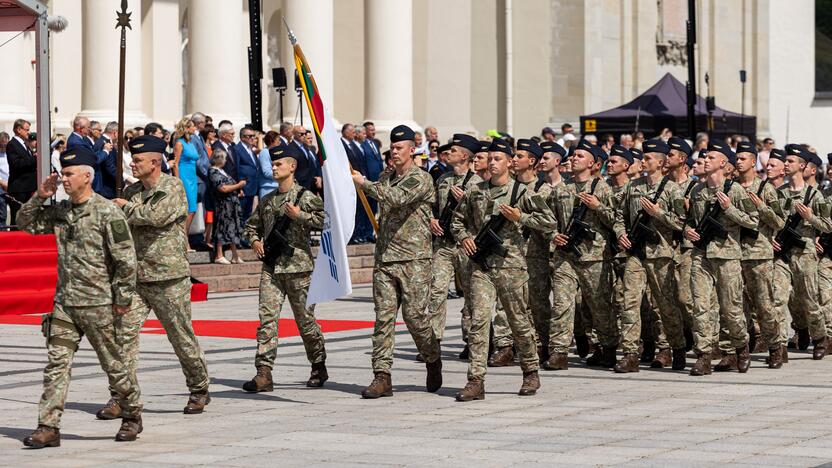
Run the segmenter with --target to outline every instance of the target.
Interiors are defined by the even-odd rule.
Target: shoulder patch
[[[782,208],[780,204],[779,200],[775,199],[770,204],[770,206],[772,210],[778,217],[782,217],[784,216]]]
[[[414,189],[420,186],[421,185],[420,181],[416,178],[409,178],[402,183],[402,188],[407,189]]]
[[[750,198],[743,198],[742,201],[742,209],[748,213],[752,213],[756,211],[756,206]]]
[[[677,198],[673,200],[673,209],[677,215],[682,216],[686,214],[685,204],[685,200],[682,198]]]
[[[158,191],[150,198],[149,203],[151,205],[155,205],[167,196],[167,193],[163,191]]]
[[[122,219],[118,219],[110,222],[110,225],[114,241],[117,243],[125,242],[130,240],[130,235],[128,227],[126,222]]]
[[[823,218],[828,218],[830,215],[830,206],[829,204],[825,202],[821,202],[820,204],[819,202],[819,216]]]

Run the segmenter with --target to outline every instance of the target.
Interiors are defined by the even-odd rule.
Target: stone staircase
[[[259,285],[260,271],[263,266],[251,249],[240,250],[240,256],[247,263],[241,264],[223,265],[210,262],[208,252],[192,252],[188,254],[192,277],[207,284],[209,292],[226,292],[257,289]],[[347,246],[352,284],[358,284],[372,283],[372,271],[374,263],[374,244],[352,245]],[[313,257],[317,255],[318,246],[312,248]],[[229,249],[225,256],[230,259],[231,253]]]

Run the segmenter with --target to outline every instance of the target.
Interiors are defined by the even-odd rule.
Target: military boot
[[[741,348],[736,348],[736,363],[737,369],[739,373],[746,373],[750,367],[750,359],[749,346],[747,345]]]
[[[683,347],[678,349],[672,349],[672,370],[684,370],[686,366],[686,351]]]
[[[697,356],[697,360],[693,366],[690,372],[690,376],[696,376],[711,375],[711,357],[709,353],[704,353]]]
[[[118,402],[113,398],[111,398],[102,409],[99,410],[96,414],[96,418],[100,420],[111,420],[116,419],[121,417],[122,410]]]
[[[542,367],[547,370],[568,370],[568,361],[566,353],[555,353],[550,355],[548,360],[543,363]]]
[[[428,392],[435,393],[441,388],[443,383],[442,370],[442,363],[441,358],[439,358],[432,363],[426,363],[427,374],[426,377],[426,388]]]
[[[468,344],[466,343],[462,351],[459,353],[458,358],[461,360],[468,360],[470,355],[470,349]]]
[[[692,331],[689,327],[684,329],[685,345],[685,351],[688,352],[692,350],[694,345],[694,339]]]
[[[577,335],[574,337],[576,346],[576,351],[577,355],[581,358],[585,358],[589,354],[590,350],[590,343],[588,338],[586,335],[578,336]]]
[[[59,429],[44,425],[39,425],[35,431],[24,439],[23,440],[23,444],[27,447],[38,449],[46,447],[60,447],[61,442]]]
[[[616,364],[613,369],[615,373],[626,373],[639,372],[639,362],[640,360],[638,355],[633,353],[626,353]]]
[[[797,334],[793,334],[789,339],[787,343],[787,348],[790,349],[797,349]]]
[[[726,353],[721,350],[717,347],[714,347],[711,353],[711,359],[714,360],[722,360],[726,355]]]
[[[797,346],[799,350],[807,350],[811,341],[811,339],[808,328],[797,329]]]
[[[813,360],[822,360],[824,356],[825,356],[827,352],[826,345],[827,338],[825,337],[817,340],[813,340],[814,347],[812,357]]]
[[[391,377],[390,373],[382,372],[375,372],[374,378],[370,385],[362,391],[362,398],[369,399],[374,399],[382,397],[388,397],[393,395]]]
[[[324,361],[317,363],[313,363],[311,367],[312,367],[310,377],[306,383],[306,386],[312,388],[318,388],[323,387],[324,383],[328,380],[328,374],[326,366]]]
[[[538,371],[523,372],[523,379],[521,387],[518,393],[519,396],[530,396],[535,395],[537,391],[540,387],[540,383]]]
[[[769,351],[769,358],[767,359],[768,369],[777,369],[781,368],[783,364],[781,348],[779,347]]]
[[[548,348],[543,346],[537,346],[537,353],[539,360],[539,364],[542,364],[541,365],[548,360]]]
[[[415,360],[418,362],[424,363],[425,362],[424,359],[420,353],[417,353]]]
[[[143,432],[142,420],[140,415],[134,418],[123,418],[121,426],[115,437],[115,441],[135,441],[139,433]]]
[[[600,364],[602,368],[603,367],[611,369],[616,365],[616,354],[617,346],[613,346],[609,347],[603,347],[603,357]]]
[[[655,358],[655,341],[650,341],[644,340],[642,347],[642,351],[640,359],[640,362],[645,363],[652,363]]]
[[[201,414],[204,410],[205,406],[210,403],[211,399],[209,394],[207,390],[199,392],[194,392],[190,394],[188,402],[184,410],[184,414]]]
[[[672,363],[672,351],[668,348],[664,348],[659,350],[654,359],[649,366],[652,368],[657,368],[659,369],[669,367]]]
[[[512,346],[507,346],[498,349],[492,354],[488,360],[488,367],[501,367],[513,365],[514,359],[514,352]]]
[[[761,335],[755,335],[755,346],[752,348],[749,342],[749,348],[753,349],[752,353],[760,353],[768,351],[767,345],[765,341]]]
[[[463,389],[458,392],[455,396],[456,401],[461,402],[465,402],[475,400],[485,400],[484,383],[482,380],[474,379],[468,381]]]
[[[269,392],[273,391],[273,382],[271,369],[269,366],[257,366],[257,374],[249,381],[243,384],[242,389],[248,392]]]
[[[789,362],[788,349],[788,347],[782,344],[781,349],[781,357],[782,361],[784,364]]]
[[[593,354],[586,359],[586,365],[592,367],[601,366],[604,359],[605,349],[600,346],[594,346]]]
[[[737,356],[733,354],[729,354],[723,353],[723,356],[719,363],[714,366],[713,370],[717,372],[726,372],[734,370],[737,370]]]

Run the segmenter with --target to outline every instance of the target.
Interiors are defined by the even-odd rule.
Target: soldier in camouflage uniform
[[[152,309],[161,323],[181,365],[190,394],[183,412],[187,414],[200,414],[211,400],[208,391],[209,379],[205,357],[192,328],[190,293],[191,286],[189,264],[186,256],[187,246],[184,229],[187,212],[187,199],[180,179],[161,173],[161,159],[167,145],[160,138],[148,135],[131,139],[130,148],[132,157],[131,170],[139,181],[125,188],[123,197],[113,200],[125,213],[135,241],[138,262],[137,295],[136,300],[125,318],[127,330],[125,351],[130,368],[138,367],[139,351],[139,333],[144,322]],[[118,414],[119,407],[109,404],[96,415],[101,419],[108,419]]]
[[[827,348],[827,336],[825,319],[818,303],[818,257],[814,240],[816,233],[832,233],[832,222],[829,218],[830,206],[820,192],[807,184],[804,180],[804,168],[810,164],[820,167],[822,163],[818,156],[801,145],[787,145],[785,170],[790,184],[779,189],[779,202],[788,225],[792,216],[799,216],[799,223],[792,227],[805,243],[802,248],[796,245],[789,248],[780,245],[775,237],[773,244],[776,259],[774,263],[774,308],[784,317],[791,311],[793,323],[801,318],[805,320],[805,326],[814,344],[813,359],[820,360],[825,356]],[[785,327],[781,327],[780,342],[784,341],[786,334]],[[788,359],[786,351],[782,349],[784,361]],[[800,331],[802,323],[795,327]],[[791,295],[793,300],[789,301]]]
[[[314,315],[314,305],[306,306],[314,263],[310,247],[311,231],[322,229],[325,215],[321,198],[297,184],[294,177],[298,159],[306,156],[297,153],[295,144],[275,146],[269,149],[274,177],[279,184],[278,188],[263,198],[245,226],[244,235],[250,242],[254,251],[264,262],[261,270],[259,301],[259,325],[257,333],[257,350],[255,358],[256,376],[242,386],[245,391],[254,392],[273,391],[272,371],[277,353],[279,316],[284,301],[287,297],[312,369],[306,387],[321,388],[328,379],[324,338]],[[267,241],[274,229],[286,229],[282,233],[287,245],[273,263],[265,261]]]
[[[742,293],[740,227],[757,228],[758,212],[743,188],[726,180],[724,176],[725,165],[736,163],[736,154],[722,141],[711,141],[704,164],[705,176],[704,183],[693,188],[690,195],[690,206],[683,236],[695,244],[691,256],[691,288],[694,307],[693,323],[694,349],[698,358],[689,374],[696,376],[711,374],[712,349],[719,344],[714,335],[719,332],[720,322],[726,327],[731,346],[736,349],[738,370],[747,373],[750,363],[746,322],[742,309]],[[721,212],[713,219],[725,230],[725,237],[714,236],[710,239],[703,239],[696,228],[711,208],[719,205]],[[718,306],[714,306],[711,299],[715,290]],[[706,231],[704,225],[701,230]]]
[[[45,204],[56,192],[59,176],[53,173],[40,186],[36,194],[21,208],[17,218],[18,228],[33,234],[55,234],[58,252],[58,278],[52,314],[44,316],[44,331],[47,339],[48,363],[44,370],[43,393],[39,403],[38,429],[23,440],[24,445],[35,448],[60,446],[60,423],[69,387],[72,361],[82,337],[87,336],[122,410],[123,422],[116,436],[116,441],[133,441],[142,430],[140,392],[134,369],[126,365],[122,347],[123,329],[122,319],[133,301],[136,276],[136,256],[130,232],[123,214],[116,206],[92,191],[92,184],[96,156],[91,149],[79,146],[64,152],[60,159],[62,167],[61,176],[63,186],[70,199],[59,203]]]
[[[610,263],[604,261],[611,228],[614,222],[613,196],[609,186],[603,179],[591,177],[591,169],[602,157],[603,150],[582,139],[577,146],[572,157],[572,177],[554,203],[555,209],[554,214],[559,229],[552,240],[557,247],[552,258],[552,268],[554,272],[552,283],[554,297],[549,346],[550,361],[554,355],[563,364],[571,339],[575,317],[575,292],[579,287],[590,314],[593,327],[597,334],[599,344],[587,361],[587,365],[613,368],[619,337],[615,314],[611,302],[611,280]],[[583,222],[588,226],[589,235],[570,244],[569,228],[574,222],[574,215],[581,206],[585,206],[586,212]],[[564,249],[569,245],[574,245],[574,252]]]
[[[435,336],[439,341],[443,337],[446,319],[446,308],[448,288],[456,273],[459,277],[466,304],[462,311],[462,325],[463,339],[466,343],[466,349],[462,353],[467,354],[467,340],[471,319],[468,307],[469,299],[468,295],[470,278],[467,256],[456,245],[450,227],[453,210],[468,188],[482,181],[473,171],[468,169],[470,160],[480,147],[480,143],[474,137],[464,134],[454,134],[447,162],[454,169],[442,175],[437,179],[436,194],[437,202],[434,206],[434,215],[430,221],[430,228],[434,238],[433,246],[432,277],[428,307]]]
[[[382,175],[378,182],[371,182],[358,173],[353,174],[354,184],[378,201],[380,224],[375,253],[376,263],[373,274],[373,291],[376,319],[374,332],[372,362],[374,379],[362,393],[363,398],[377,398],[392,395],[391,371],[394,345],[395,321],[399,306],[408,329],[427,368],[426,387],[429,392],[437,392],[442,385],[440,349],[426,310],[429,290],[425,286],[430,284],[432,249],[429,225],[434,199],[433,182],[429,174],[414,164],[415,138],[413,130],[403,124],[392,129],[390,155],[395,170]]]
[[[457,401],[471,401],[485,398],[484,379],[487,367],[488,325],[494,301],[499,300],[506,312],[518,352],[524,379],[518,395],[534,395],[540,385],[537,371],[539,364],[535,345],[533,327],[527,311],[528,277],[525,258],[525,240],[522,232],[524,227],[550,232],[554,227],[554,220],[542,197],[527,194],[521,184],[511,179],[508,170],[512,149],[503,139],[495,139],[489,149],[489,170],[492,176],[489,182],[482,182],[471,189],[461,200],[454,215],[452,226],[454,235],[468,256],[474,256],[471,261],[472,267],[471,286],[472,328],[469,335],[470,359],[467,384],[456,396]],[[487,224],[497,231],[491,232],[500,238],[505,252],[503,256],[494,251],[477,252],[484,244],[477,245],[475,239]]]
[[[832,235],[828,234],[822,234],[816,247],[819,257],[818,275],[819,297],[818,302],[824,317],[827,333],[827,337],[832,337]],[[828,186],[821,190],[827,204],[832,204],[832,186]],[[827,155],[829,163],[828,167],[832,167],[832,152]]]
[[[645,288],[649,287],[651,299],[657,307],[670,348],[660,348],[651,367],[662,368],[672,364],[674,370],[682,370],[685,366],[685,345],[681,315],[676,307],[674,280],[672,260],[675,254],[672,246],[673,232],[683,228],[682,216],[685,212],[684,202],[677,184],[661,174],[671,147],[661,140],[650,140],[643,143],[645,176],[630,182],[620,208],[617,212],[614,229],[620,248],[629,252],[623,273],[624,306],[621,318],[623,358],[616,364],[614,370],[619,373],[638,372],[639,357],[638,348],[641,331],[641,303]],[[636,221],[640,217],[640,226],[636,226]]]
[[[623,199],[630,181],[627,171],[633,162],[632,152],[620,145],[612,145],[607,165],[607,181],[613,197],[613,207],[616,212],[620,210]],[[617,244],[611,240],[608,244],[607,260],[611,265],[612,276],[611,299],[619,329],[620,329],[620,320],[624,304],[624,291],[622,282],[627,255],[626,251],[620,249]],[[649,342],[653,341],[651,336]]]

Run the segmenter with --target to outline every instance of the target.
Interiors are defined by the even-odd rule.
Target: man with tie
[[[218,139],[212,145],[212,150],[222,149],[227,155],[226,162],[222,169],[233,179],[238,181],[238,158],[235,152],[234,135],[234,130],[233,126],[229,121],[221,123],[217,133]]]
[[[10,203],[11,215],[11,223],[15,224],[17,213],[23,203],[29,200],[37,188],[37,160],[28,147],[26,143],[28,139],[31,125],[27,120],[19,119],[13,123],[13,137],[6,146],[6,153],[9,167],[8,194],[20,203]]]
[[[235,147],[235,153],[237,157],[237,169],[238,181],[246,180],[247,184],[243,189],[244,196],[240,199],[241,205],[241,222],[244,226],[252,212],[254,204],[254,200],[258,193],[259,186],[258,181],[259,174],[257,157],[253,151],[256,143],[256,131],[248,126],[244,126],[240,132],[240,141]]]
[[[356,127],[352,124],[346,123],[342,128],[342,140],[351,166],[353,170],[367,177],[368,173],[367,164],[367,159],[355,139],[356,135]],[[373,235],[372,226],[360,199],[357,200],[354,231],[352,237],[349,242],[351,244],[361,244],[373,242]],[[364,131],[363,126],[360,130]]]
[[[93,146],[94,151],[97,155],[102,151],[107,154],[103,162],[98,165],[95,169],[95,179],[93,183],[97,188],[96,193],[108,199],[112,199],[116,197],[116,162],[117,156],[116,145],[118,130],[118,122],[112,121],[106,125],[102,132],[100,123],[94,126],[91,125],[93,135],[99,135]]]
[[[319,191],[321,180],[321,169],[318,163],[316,156],[306,144],[306,139],[309,131],[300,125],[296,125],[293,131],[294,139],[292,144],[296,146],[299,154],[304,156],[297,161],[297,166],[295,174],[296,182],[314,193]]]

